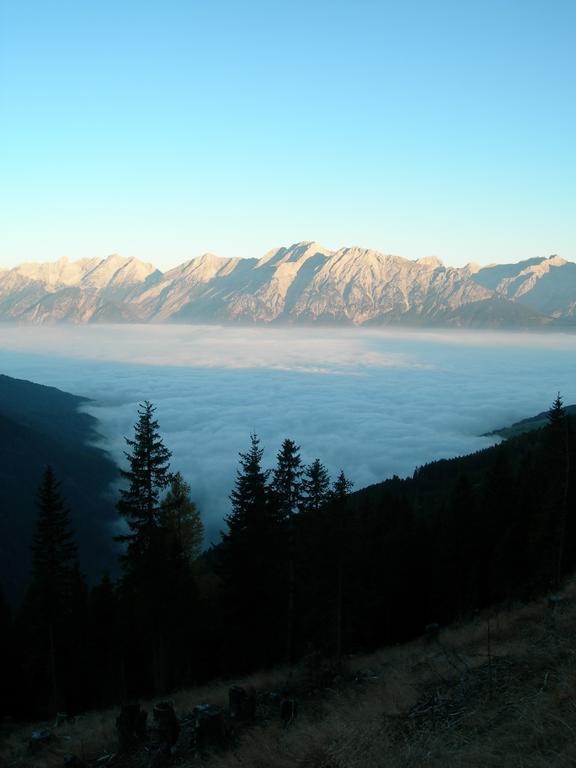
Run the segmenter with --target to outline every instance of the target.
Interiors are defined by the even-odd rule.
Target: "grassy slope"
[[[440,768],[491,768],[543,768],[576,766],[576,580],[571,580],[562,593],[563,600],[551,608],[547,599],[479,615],[473,621],[441,630],[438,642],[421,640],[350,660],[351,672],[359,674],[360,682],[350,681],[300,701],[298,720],[286,729],[276,720],[263,720],[244,732],[233,750],[210,754],[201,763],[209,768],[230,768],[241,765],[259,768],[410,768],[421,766]],[[89,714],[57,729],[59,740],[44,754],[33,757],[25,752],[32,726],[11,731],[0,745],[0,765],[51,768],[62,765],[63,755],[71,752],[91,761],[115,751],[114,710]],[[226,703],[227,683],[177,693],[173,698],[179,714],[202,702]],[[255,676],[248,681],[261,690],[275,690],[286,681],[286,671],[280,669],[267,676]],[[193,767],[199,758],[190,755],[175,760],[176,765]],[[129,766],[148,765],[144,753],[130,762]],[[129,763],[112,762],[123,767]]]

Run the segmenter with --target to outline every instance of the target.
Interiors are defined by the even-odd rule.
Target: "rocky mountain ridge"
[[[576,327],[576,264],[554,256],[505,265],[449,267],[433,256],[413,261],[357,246],[330,251],[315,243],[307,241],[269,251],[262,259],[223,258],[207,253],[163,273],[148,263],[114,254],[104,259],[59,260],[51,263],[25,264],[0,272],[0,321],[40,323],[134,322],[141,323],[167,322],[200,323],[248,322],[383,324],[483,327]]]

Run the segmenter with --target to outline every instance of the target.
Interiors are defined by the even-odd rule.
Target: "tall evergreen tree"
[[[342,658],[344,626],[345,580],[345,569],[346,563],[345,550],[347,534],[346,525],[346,514],[345,505],[353,484],[345,475],[342,469],[333,485],[331,504],[334,516],[334,537],[336,560],[336,633],[335,652],[336,658],[339,662]]]
[[[240,463],[234,488],[230,496],[232,510],[225,519],[227,527],[217,554],[218,570],[221,580],[223,614],[230,629],[234,628],[234,637],[225,639],[227,654],[239,668],[245,671],[257,665],[265,665],[278,659],[276,651],[279,641],[277,634],[284,608],[277,595],[285,593],[282,548],[282,526],[275,498],[268,486],[269,471],[262,469],[263,450],[257,435],[251,434],[249,451],[240,454]]]
[[[302,477],[304,470],[300,455],[300,448],[290,439],[285,439],[277,456],[277,463],[272,474],[272,487],[276,495],[279,510],[285,519],[289,519],[299,509],[302,499]]]
[[[317,513],[328,501],[330,497],[330,477],[324,466],[317,457],[312,463],[305,468],[302,481],[301,490],[301,511]]]
[[[343,470],[341,470],[337,478],[334,482],[331,495],[332,500],[337,503],[344,502],[346,498],[350,493],[354,483],[347,478]]]
[[[0,674],[1,678],[4,682],[0,689],[0,718],[14,714],[10,710],[10,706],[14,704],[12,699],[15,692],[14,663],[15,650],[14,643],[14,629],[12,617],[12,612],[5,598],[1,584],[0,587]]]
[[[204,535],[204,528],[200,514],[195,504],[191,498],[191,487],[184,479],[180,472],[172,476],[169,489],[161,504],[162,518],[162,524],[169,536],[173,537],[182,557],[190,564],[198,558],[202,550]]]
[[[172,454],[164,444],[155,415],[155,408],[148,400],[139,406],[133,439],[125,438],[128,448],[125,453],[129,467],[120,473],[129,486],[121,490],[117,509],[127,522],[129,532],[116,538],[128,545],[122,557],[123,573],[120,614],[123,625],[123,665],[127,695],[165,692],[170,674],[169,634],[173,631],[173,625],[167,626],[166,617],[174,607],[174,571],[180,571],[182,557],[173,557],[170,539],[163,524],[162,494],[171,481],[169,460]]]
[[[269,471],[262,468],[263,450],[260,446],[260,441],[256,434],[250,434],[250,449],[245,453],[240,453],[240,467],[237,471],[235,486],[230,496],[233,511],[225,518],[229,531],[224,536],[225,541],[231,538],[242,536],[246,531],[251,532],[256,528],[267,529],[270,522],[270,510],[268,486]]]
[[[52,468],[48,466],[45,471],[36,496],[36,503],[38,514],[32,544],[32,578],[31,593],[37,601],[39,610],[51,620],[57,618],[61,613],[65,604],[70,598],[77,558],[77,549],[71,528],[69,512],[61,495],[59,482],[55,478]]]
[[[125,518],[130,532],[116,538],[128,544],[124,560],[125,568],[129,571],[148,558],[155,543],[160,525],[162,514],[160,499],[161,492],[169,485],[171,479],[169,462],[171,453],[164,444],[159,432],[159,422],[154,418],[155,408],[149,401],[145,401],[138,410],[138,420],[135,426],[133,439],[125,438],[129,450],[124,452],[130,468],[121,471],[121,476],[128,481],[128,488],[120,490],[120,499],[117,505],[120,515]]]
[[[273,473],[272,486],[280,513],[286,524],[287,530],[288,564],[288,591],[287,614],[286,649],[286,661],[289,666],[294,662],[295,639],[296,603],[296,572],[295,529],[294,516],[302,504],[302,476],[304,470],[300,455],[300,447],[287,437],[283,443],[277,455],[277,463]]]
[[[37,492],[36,501],[38,512],[32,544],[32,581],[28,592],[23,615],[27,630],[26,647],[27,665],[30,675],[30,685],[37,688],[39,704],[54,712],[70,703],[77,688],[77,681],[71,680],[64,659],[68,659],[73,647],[73,627],[81,625],[82,617],[76,616],[77,552],[71,528],[69,512],[60,493],[60,487],[51,467],[47,467]]]
[[[548,413],[547,441],[549,470],[554,481],[553,487],[556,491],[553,495],[552,524],[555,532],[556,546],[556,564],[553,582],[556,588],[560,586],[565,570],[565,558],[568,504],[570,488],[570,463],[569,432],[570,424],[559,391]]]

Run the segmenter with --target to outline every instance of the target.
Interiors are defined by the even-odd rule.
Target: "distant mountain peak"
[[[495,264],[484,268],[472,263],[463,268],[447,267],[435,255],[413,260],[356,245],[330,251],[312,239],[273,249],[259,259],[222,258],[208,251],[162,274],[151,264],[113,252],[106,257],[70,261],[65,257],[49,263],[24,264],[13,269],[0,271],[0,320],[24,322],[211,322],[322,322],[436,325],[483,327],[554,327],[555,322],[576,323],[576,265],[556,255],[525,260],[516,264]]]
[[[438,257],[434,256],[430,256],[426,257],[419,258],[416,262],[417,264],[434,268],[443,267],[444,265],[442,261]]]

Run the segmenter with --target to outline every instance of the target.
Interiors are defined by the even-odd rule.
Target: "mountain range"
[[[303,242],[269,251],[263,258],[223,258],[207,253],[163,273],[151,264],[117,255],[73,261],[63,258],[53,263],[29,263],[0,271],[0,321],[42,323],[134,322],[229,323],[311,323],[386,324],[426,326],[576,328],[576,264],[556,256],[482,267],[471,263],[461,268],[445,266],[435,257],[412,260],[357,247],[330,251],[313,242]]]

